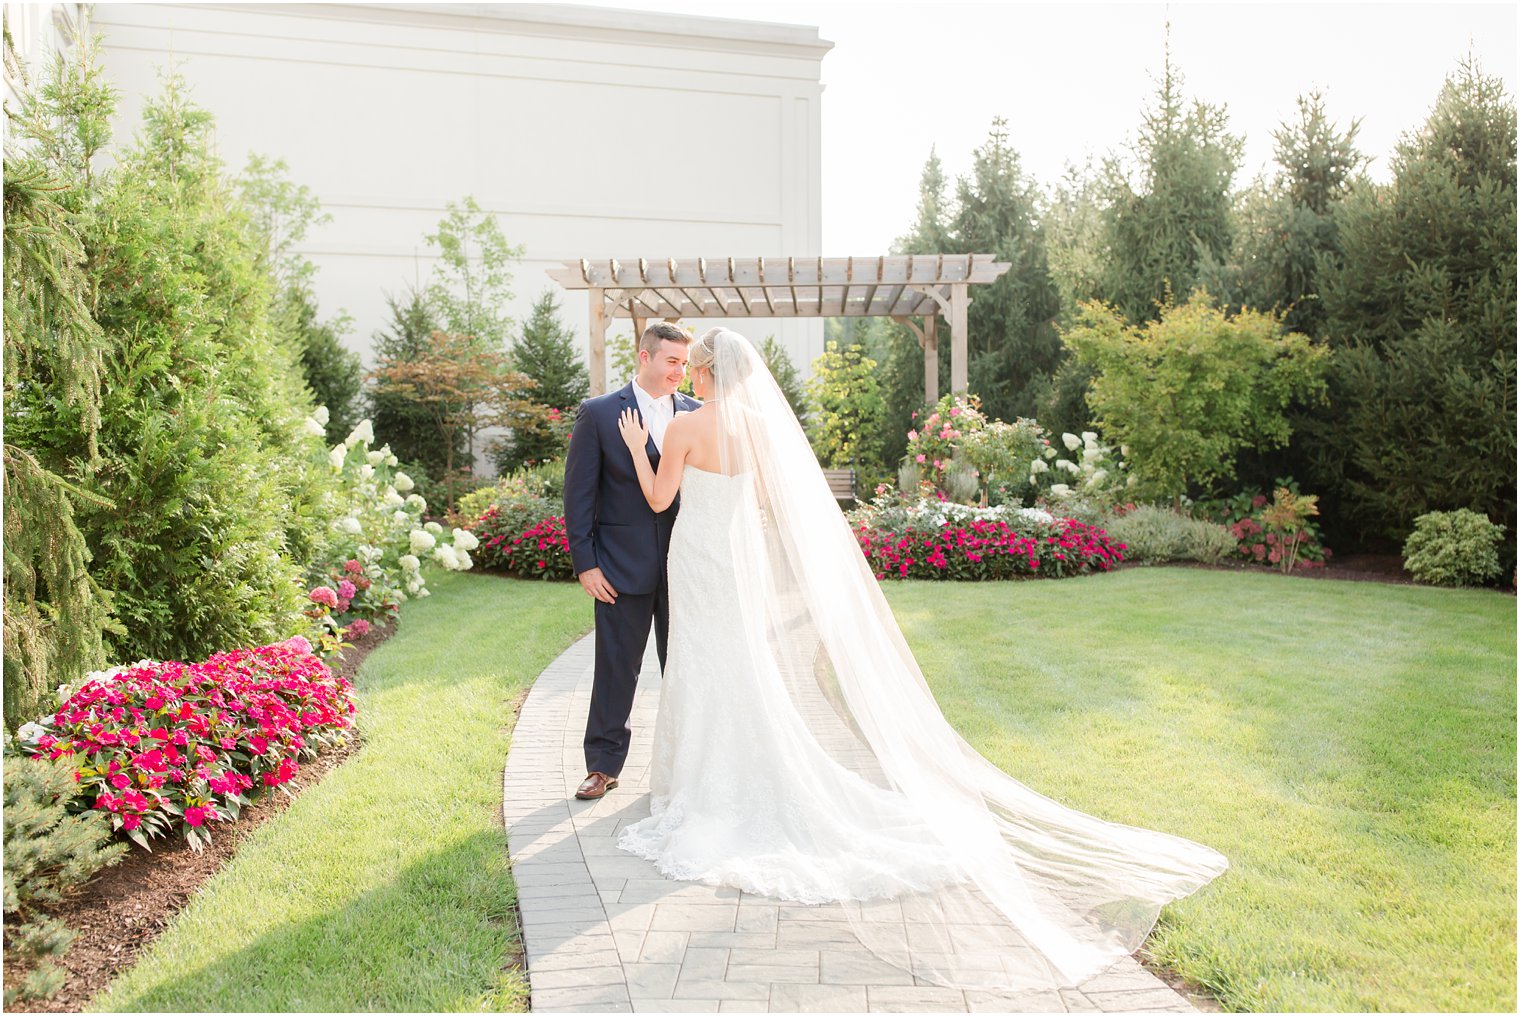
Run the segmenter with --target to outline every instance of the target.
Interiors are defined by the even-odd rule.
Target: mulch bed
[[[155,845],[152,854],[134,847],[117,864],[102,870],[58,907],[44,909],[79,933],[59,964],[68,979],[53,997],[41,1000],[17,1000],[5,1006],[7,1012],[78,1012],[122,970],[128,968],[202,885],[225,865],[245,838],[261,824],[285,809],[294,797],[317,783],[355,754],[360,746],[356,728],[344,745],[301,764],[297,777],[287,785],[292,793],[271,792],[243,810],[239,819],[214,833],[212,844],[197,854],[182,840]],[[397,626],[395,621],[354,640],[333,669],[352,681],[369,653],[393,634]],[[16,983],[27,973],[22,964],[6,957],[6,980]]]

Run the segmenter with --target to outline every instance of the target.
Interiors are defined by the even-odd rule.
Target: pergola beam
[[[920,255],[861,258],[788,257],[784,280],[760,258],[579,259],[548,270],[547,274],[566,289],[587,291],[591,307],[590,380],[593,393],[601,394],[606,388],[606,329],[609,318],[630,318],[637,327],[652,317],[673,320],[687,317],[762,318],[866,317],[923,318],[923,327],[909,322],[925,351],[926,393],[932,402],[937,391],[938,353],[934,322],[942,315],[951,323],[951,390],[967,390],[967,313],[972,285],[992,283],[1011,267],[988,254]],[[860,300],[851,297],[863,289]]]

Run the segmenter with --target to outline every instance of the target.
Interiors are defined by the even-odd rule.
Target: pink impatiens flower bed
[[[1053,519],[1049,525],[1032,526],[1022,534],[1005,521],[974,519],[961,523],[949,521],[939,525],[914,525],[886,531],[861,522],[854,527],[855,536],[877,579],[933,579],[994,580],[1021,576],[1060,577],[1110,570],[1123,561],[1125,545],[1114,540],[1105,530],[1070,519]]]
[[[112,824],[140,845],[182,831],[194,849],[209,841],[209,826],[237,818],[253,791],[283,786],[296,776],[300,763],[345,738],[356,709],[349,680],[333,674],[303,638],[294,638],[282,643],[218,654],[198,664],[143,661],[94,676],[69,695],[57,713],[38,722],[42,732],[30,746],[32,754],[56,759],[71,755],[82,804],[111,813]]]

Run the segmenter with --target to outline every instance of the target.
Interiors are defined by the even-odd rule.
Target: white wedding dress
[[[960,878],[934,834],[901,794],[876,786],[833,760],[799,711],[774,658],[745,636],[740,595],[728,535],[735,522],[759,526],[758,516],[745,519],[754,503],[751,475],[728,476],[687,466],[683,472],[681,509],[672,533],[668,564],[670,637],[650,769],[651,817],[623,830],[618,846],[654,862],[664,875],[804,903],[891,898]]]
[[[840,906],[861,943],[877,956],[930,982],[958,987],[1018,990],[1080,985],[1139,947],[1165,903],[1190,894],[1226,870],[1227,860],[1211,848],[1170,834],[1112,823],[1063,806],[1019,782],[980,756],[945,721],[784,397],[748,339],[716,329],[700,340],[711,352],[721,452],[720,472],[685,466],[667,564],[671,625],[650,769],[651,815],[621,831],[618,846],[655,863],[664,875],[784,900]]]

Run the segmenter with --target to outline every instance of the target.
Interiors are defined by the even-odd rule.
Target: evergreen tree
[[[947,180],[935,148],[931,145],[931,151],[921,172],[915,223],[910,231],[893,245],[893,254],[934,254],[946,252],[948,243],[947,224],[950,217],[946,195]]]
[[[1473,509],[1507,527],[1508,570],[1513,567],[1516,517],[1516,108],[1501,81],[1468,61],[1448,78],[1423,128],[1402,138],[1392,162],[1393,181],[1383,187],[1362,181],[1335,209],[1341,253],[1318,261],[1326,315],[1325,334],[1336,349],[1331,395],[1337,409],[1320,450],[1327,475],[1343,477],[1344,510],[1363,535],[1401,543],[1418,515],[1435,510]]]
[[[89,307],[107,343],[96,408],[69,404],[55,377],[36,377],[7,400],[7,437],[90,496],[75,503],[75,523],[88,546],[90,576],[108,594],[118,625],[104,633],[107,659],[197,658],[226,647],[273,641],[305,625],[298,582],[327,530],[317,507],[325,494],[315,439],[301,433],[300,421],[313,409],[301,381],[296,351],[272,321],[273,282],[260,263],[261,242],[213,150],[211,117],[188,100],[183,80],[170,75],[160,96],[144,106],[142,133],[105,174],[91,171],[91,144],[47,146],[61,160],[48,168],[83,187],[79,231],[86,257]],[[56,88],[42,92],[49,120],[66,124],[93,115],[108,123],[111,103],[88,110]],[[105,129],[82,121],[69,132],[104,143]],[[99,419],[92,456],[87,417]]]
[[[1318,262],[1324,257],[1337,258],[1340,246],[1332,207],[1344,198],[1369,161],[1354,144],[1359,122],[1354,120],[1343,132],[1328,118],[1321,93],[1313,92],[1298,99],[1298,119],[1282,123],[1274,133],[1277,174],[1270,187],[1258,183],[1239,196],[1237,245],[1230,264],[1203,270],[1205,284],[1229,306],[1278,311],[1288,329],[1317,338],[1325,317],[1317,277]]]
[[[329,321],[319,321],[317,300],[312,282],[318,268],[294,248],[304,240],[312,227],[330,222],[310,188],[290,181],[286,162],[253,154],[237,184],[255,229],[263,241],[261,260],[274,283],[276,293],[275,318],[281,329],[291,336],[300,352],[303,374],[317,404],[326,406],[329,412],[328,433],[345,436],[359,420],[362,378],[360,357],[343,346],[340,337],[348,331],[350,318],[342,312]]]
[[[463,460],[465,450],[462,433],[453,435],[453,448],[439,446],[439,433],[431,413],[400,392],[376,390],[372,385],[368,390],[369,413],[378,443],[389,443],[394,454],[411,469],[420,469],[431,479],[442,480],[446,462]],[[438,313],[422,290],[410,289],[402,298],[387,294],[386,298],[391,320],[386,328],[373,333],[373,352],[377,362],[406,362],[426,355],[431,345],[431,336],[442,328]]]
[[[316,404],[325,406],[329,409],[328,434],[341,439],[359,422],[362,373],[360,355],[342,345],[341,336],[348,330],[349,320],[345,313],[330,321],[319,321],[315,295],[306,284],[297,284],[287,289],[281,297],[276,312],[297,339],[303,376]]]
[[[957,182],[957,204],[950,231],[954,253],[993,253],[998,260],[1012,263],[1010,269],[993,284],[979,287],[968,313],[968,382],[990,416],[1010,420],[1018,416],[1033,416],[1039,399],[1064,355],[1054,323],[1060,309],[1060,298],[1047,263],[1044,232],[1038,221],[1038,191],[1019,165],[1018,155],[1009,147],[1005,121],[995,120],[986,143],[976,151],[971,173]]]
[[[786,349],[772,334],[766,337],[759,349],[762,358],[792,410],[799,420],[804,420],[807,409],[806,397],[802,382],[796,367]]]
[[[1199,281],[1199,266],[1211,257],[1215,263],[1227,260],[1232,244],[1231,183],[1242,153],[1242,140],[1228,133],[1226,109],[1195,101],[1190,109],[1184,105],[1181,73],[1173,67],[1169,51],[1153,108],[1146,110],[1135,153],[1141,175],[1136,186],[1116,159],[1105,164],[1107,201],[1103,226],[1103,245],[1108,254],[1101,276],[1101,294],[1134,323],[1154,319],[1171,294],[1184,301]]]
[[[527,463],[537,463],[562,458],[565,453],[568,429],[576,407],[590,394],[588,373],[570,330],[557,318],[558,308],[553,290],[546,290],[536,302],[521,335],[511,350],[509,364],[533,383],[524,397],[546,411],[528,417],[494,448],[498,473],[507,474]]]
[[[530,392],[533,402],[561,410],[574,410],[589,394],[588,372],[571,330],[558,319],[559,307],[553,290],[546,290],[535,303],[521,335],[513,346],[510,356],[514,368],[534,381],[537,387]]]
[[[4,157],[4,402],[7,439],[4,445],[4,717],[9,729],[42,713],[52,688],[65,679],[104,664],[103,630],[113,625],[106,596],[89,574],[90,551],[74,517],[77,503],[113,506],[65,478],[73,473],[67,459],[25,439],[13,416],[45,390],[73,419],[72,442],[86,463],[100,462],[98,439],[105,352],[112,346],[91,313],[92,291],[81,229],[89,161],[108,135],[102,133],[114,104],[114,93],[100,76],[94,46],[80,40],[76,62],[53,61],[50,86],[57,106],[39,103],[6,36],[7,62],[19,76],[20,111],[5,106],[11,139]],[[14,142],[17,135],[31,144],[29,152]]]

